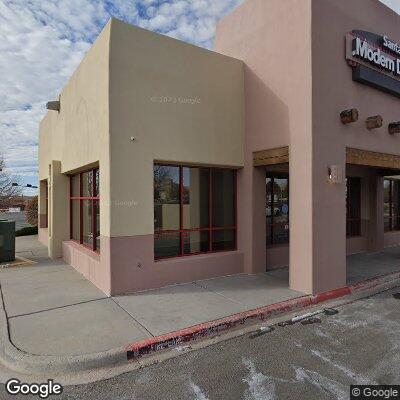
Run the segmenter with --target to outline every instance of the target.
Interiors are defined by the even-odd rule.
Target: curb
[[[315,295],[308,295],[236,314],[216,320],[204,323],[138,342],[100,353],[71,356],[57,356],[35,355],[24,352],[14,346],[11,342],[6,311],[5,311],[3,295],[0,287],[0,362],[10,370],[26,374],[47,374],[51,372],[52,375],[89,371],[94,369],[111,368],[129,362],[139,361],[141,357],[148,355],[199,339],[210,338],[217,336],[222,333],[241,326],[279,316],[305,308],[332,300],[353,296],[360,298],[370,296],[382,290],[388,289],[388,284],[394,287],[400,284],[400,271],[367,280],[363,282]]]
[[[250,322],[258,320],[263,321],[270,317],[274,317],[332,300],[341,298],[352,295],[359,295],[363,292],[371,291],[371,289],[377,289],[381,286],[400,279],[400,272],[396,272],[370,279],[366,281],[334,290],[315,295],[308,295],[263,307],[252,310],[239,313],[227,317],[180,330],[132,344],[126,347],[126,352],[128,361],[134,361],[145,355],[170,348],[202,338],[210,336],[214,336],[228,330]]]
[[[124,346],[104,352],[91,354],[67,356],[59,356],[37,355],[27,353],[19,349],[11,342],[8,323],[7,314],[5,310],[3,294],[0,286],[0,363],[11,370],[17,372],[27,374],[43,374],[51,372],[53,375],[59,373],[81,372],[88,370],[101,368],[105,366],[112,367],[127,361],[126,355],[126,351]]]

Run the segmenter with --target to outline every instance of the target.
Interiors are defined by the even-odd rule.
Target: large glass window
[[[385,231],[391,231],[400,230],[400,213],[399,209],[400,201],[400,185],[399,181],[391,179],[384,179],[384,227]]]
[[[284,244],[289,242],[289,180],[288,176],[283,175],[269,175],[266,179],[266,241],[267,245]]]
[[[236,175],[234,170],[211,168],[174,166],[154,165],[154,218],[155,240],[155,255],[156,259],[235,249],[236,245]]]
[[[351,236],[361,236],[361,178],[357,177],[347,177],[346,182],[346,235],[350,237]]]
[[[95,251],[100,251],[100,215],[99,208],[100,204],[99,195],[99,169],[92,170],[83,172],[70,177],[70,210],[71,218],[70,235],[71,239]]]

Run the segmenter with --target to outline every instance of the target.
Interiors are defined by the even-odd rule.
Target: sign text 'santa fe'
[[[400,75],[400,59],[394,56],[392,56],[383,51],[379,48],[377,48],[365,40],[358,37],[353,39],[352,46],[352,51],[353,57],[359,58],[371,64],[397,76]],[[386,36],[383,37],[382,45],[387,48],[391,51],[400,55],[400,45],[392,41]]]

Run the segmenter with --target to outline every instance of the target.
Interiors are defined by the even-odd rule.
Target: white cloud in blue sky
[[[211,48],[217,21],[245,0],[0,0],[0,152],[4,154],[9,167],[25,183],[37,184],[37,152],[38,124],[45,112],[45,104],[48,100],[55,99],[82,58],[111,16],[118,18],[130,23],[204,47]],[[400,0],[381,0],[386,4],[400,13]]]

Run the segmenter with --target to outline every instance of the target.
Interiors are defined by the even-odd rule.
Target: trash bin
[[[15,259],[15,221],[0,220],[0,263],[14,261]]]

